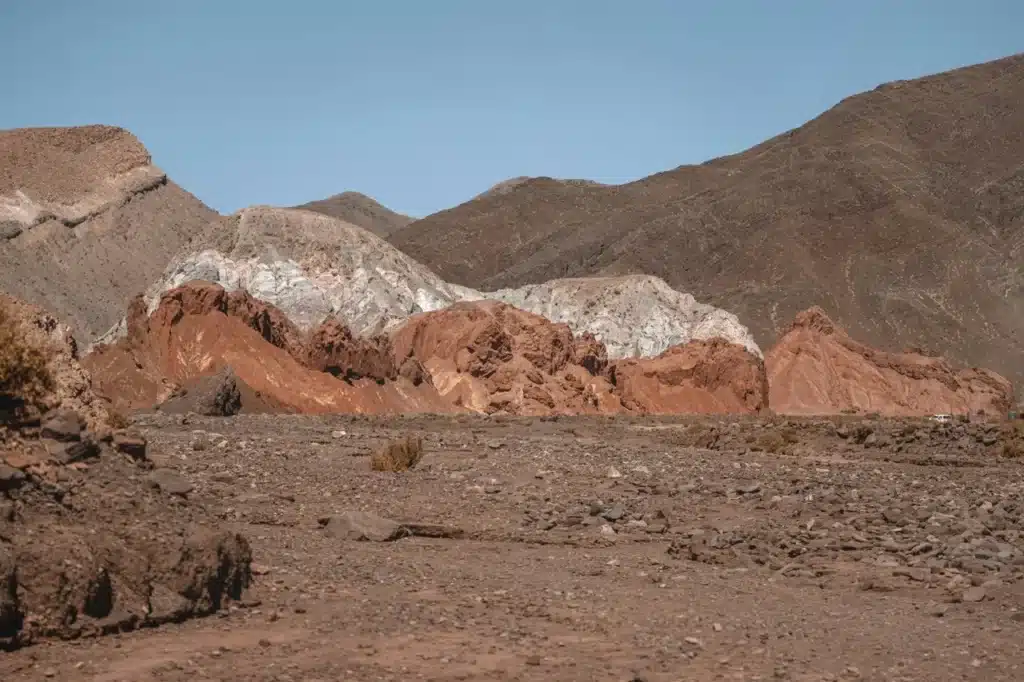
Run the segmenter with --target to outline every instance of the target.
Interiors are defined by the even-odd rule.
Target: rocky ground
[[[142,415],[131,428],[147,438],[149,465],[136,476],[151,483],[140,511],[160,512],[152,495],[166,495],[177,515],[213,520],[221,532],[240,533],[251,544],[253,583],[243,599],[207,618],[99,637],[48,639],[0,655],[0,678],[7,680],[591,680],[1024,680],[1024,477],[1019,434],[1009,426],[843,417],[830,420],[414,417],[394,419],[349,417]],[[373,472],[368,456],[377,446],[406,435],[422,436],[427,454],[415,469],[401,473]]]

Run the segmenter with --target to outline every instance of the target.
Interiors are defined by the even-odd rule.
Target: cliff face
[[[890,353],[877,350],[853,340],[819,308],[812,308],[798,315],[791,328],[769,352],[766,361],[772,409],[780,413],[803,414],[821,414],[845,411],[866,411],[895,416],[925,415],[938,413],[961,414],[982,414],[1004,418],[1012,403],[1013,391],[1009,381],[996,373],[981,369],[955,369],[946,359],[915,353]]]

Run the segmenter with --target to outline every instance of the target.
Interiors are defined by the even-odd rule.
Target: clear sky
[[[741,150],[814,117],[844,97],[894,79],[909,78],[1024,51],[1024,0],[313,0],[0,0],[0,62],[6,67],[0,97],[0,128],[97,123],[121,125],[138,135],[170,177],[224,213],[255,203],[290,205],[351,189],[369,194],[394,209],[420,216],[461,202],[502,180],[518,175],[546,175],[620,182]]]

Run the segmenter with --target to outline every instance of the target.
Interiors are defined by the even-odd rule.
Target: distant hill
[[[41,307],[72,326],[80,343],[90,340],[120,320],[128,301],[160,276],[172,256],[217,217],[217,213],[171,181],[152,161],[149,152],[131,133],[116,127],[95,125],[63,128],[34,128],[0,131],[0,290]]]
[[[459,206],[418,220],[390,238],[393,244],[449,281],[480,289],[520,286],[562,277],[646,273],[663,277],[671,286],[738,315],[762,347],[769,347],[799,311],[818,304],[853,336],[875,346],[896,351],[911,346],[942,352],[960,361],[997,370],[1019,382],[1024,376],[1024,134],[1024,56],[1019,55],[920,79],[891,83],[845,100],[812,121],[742,153],[668,171],[626,185],[602,186],[540,178],[516,179]]]
[[[339,219],[368,230],[381,237],[386,238],[399,231],[414,221],[411,217],[392,211],[373,199],[357,192],[345,192],[321,200],[309,202],[293,208],[313,211]]]

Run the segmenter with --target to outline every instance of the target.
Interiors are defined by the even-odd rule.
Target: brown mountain
[[[344,192],[325,199],[306,203],[295,208],[313,211],[337,218],[368,230],[381,237],[386,238],[398,232],[413,222],[413,218],[390,210],[373,199],[357,192]]]
[[[71,325],[80,344],[104,332],[119,320],[129,300],[159,277],[173,255],[218,215],[167,178],[153,163],[147,150],[133,135],[120,128],[98,125],[66,128],[37,128],[0,131],[0,290],[42,307]]]
[[[818,304],[855,338],[892,351],[909,346],[939,351],[956,360],[994,369],[1018,381],[1024,376],[1024,299],[1020,264],[1024,232],[1024,54],[920,79],[889,84],[847,99],[809,123],[739,154],[668,171],[622,186],[600,186],[538,178],[515,183],[419,221],[392,237],[392,243],[451,281],[485,290],[577,275],[643,273],[659,275],[675,287],[737,314],[764,347],[770,346],[799,311]]]

